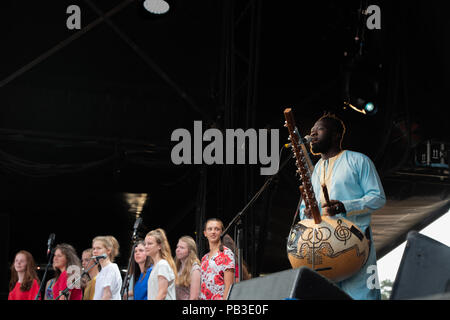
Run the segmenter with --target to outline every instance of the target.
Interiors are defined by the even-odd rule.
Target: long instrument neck
[[[285,117],[286,121],[286,126],[288,129],[292,146],[292,149],[296,159],[297,172],[299,175],[302,184],[301,187],[301,194],[306,208],[310,209],[312,215],[316,224],[320,223],[322,221],[320,213],[316,199],[311,181],[311,173],[308,164],[308,155],[304,151],[302,147],[300,147],[304,144],[300,141],[298,131],[295,125],[294,117],[290,108],[286,108],[284,112]]]

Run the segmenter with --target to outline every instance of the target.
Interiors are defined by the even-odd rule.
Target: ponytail
[[[107,236],[98,236],[93,239],[92,243],[98,241],[102,242],[106,249],[110,250],[109,257],[112,263],[119,254],[119,248],[120,248],[119,244],[117,240],[114,236],[109,235]]]

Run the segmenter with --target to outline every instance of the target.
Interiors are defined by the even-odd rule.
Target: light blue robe
[[[374,211],[383,207],[386,201],[385,194],[379,177],[372,161],[364,154],[352,151],[344,150],[342,153],[328,160],[321,159],[316,163],[312,176],[312,182],[316,199],[322,212],[321,193],[321,179],[326,182],[330,200],[340,200],[344,205],[346,210],[346,214],[339,214],[335,217],[343,217],[356,224],[364,233],[369,226],[371,221],[371,215]],[[380,299],[381,295],[380,291],[376,265],[376,253],[373,241],[371,241],[370,248],[370,253],[367,261],[358,273],[349,278],[337,283],[339,287],[353,298],[359,300]],[[305,219],[304,210],[305,206],[302,200],[300,208],[300,220]],[[329,161],[335,161],[330,171],[328,167]],[[370,238],[373,240],[370,228]],[[328,178],[324,180],[324,173]]]

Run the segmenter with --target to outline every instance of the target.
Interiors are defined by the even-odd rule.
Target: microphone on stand
[[[101,259],[105,259],[107,258],[107,254],[103,254],[98,256],[93,256],[89,259],[95,259],[97,262]]]
[[[303,144],[307,144],[311,142],[312,141],[312,137],[308,135],[306,136],[301,139]],[[292,145],[292,143],[284,144],[285,148],[290,148]]]
[[[301,141],[301,142],[300,146],[303,151],[305,154],[306,163],[309,170],[312,173],[314,169],[314,167],[309,156],[309,152],[306,147],[305,144],[307,144],[311,142],[313,138],[309,135],[306,135],[306,136],[300,139],[300,136],[298,136]],[[285,148],[290,148],[292,147],[292,143],[289,143],[284,145]],[[294,157],[295,159],[295,154]]]
[[[48,240],[48,244],[47,255],[47,257],[50,253],[55,240],[55,234],[53,233],[51,233]]]
[[[309,135],[307,135],[302,139],[303,143],[304,143],[306,144],[311,142],[313,138]]]
[[[48,239],[47,246],[47,254],[48,262],[46,266],[44,274],[41,280],[41,283],[38,291],[34,299],[35,300],[39,300],[40,296],[44,297],[44,292],[46,280],[47,273],[50,266],[51,265],[54,253],[52,249],[55,239],[55,234],[51,233]]]
[[[139,227],[142,221],[142,219],[140,216],[135,222],[134,226],[134,230],[137,230]]]
[[[142,221],[142,218],[140,217],[136,219],[133,230],[133,234],[132,239],[135,240],[137,235],[137,231]]]
[[[131,276],[130,272],[132,260],[134,255],[135,249],[137,245],[137,232],[139,227],[142,222],[142,218],[140,216],[140,209],[137,209],[136,214],[136,220],[133,228],[133,232],[132,239],[133,245],[131,249],[131,252],[130,257],[128,263],[127,271],[125,275],[124,281],[122,283],[121,292],[120,290],[121,297],[122,299],[127,300],[128,300],[128,289],[129,283]],[[126,290],[126,295],[125,293]]]

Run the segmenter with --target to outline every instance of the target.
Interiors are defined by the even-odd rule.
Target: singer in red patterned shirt
[[[201,287],[200,300],[219,300],[226,299],[227,296],[234,279],[234,273],[235,265],[233,252],[222,244],[220,236],[223,230],[223,223],[219,219],[214,218],[207,220],[204,230],[204,234],[208,241],[210,251],[201,259]]]

